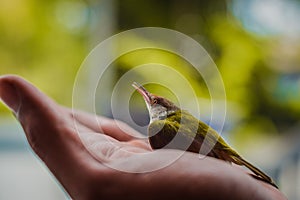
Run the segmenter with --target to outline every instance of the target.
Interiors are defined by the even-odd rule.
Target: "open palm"
[[[60,106],[22,78],[15,76],[2,76],[0,80],[0,97],[14,112],[23,128],[29,143],[35,152],[47,166],[64,187],[73,199],[169,199],[197,199],[201,198],[208,199],[286,199],[279,191],[270,185],[251,178],[245,171],[219,160],[209,157],[199,160],[197,154],[186,152],[174,162],[160,169],[141,173],[129,173],[138,172],[164,165],[165,161],[177,155],[179,151],[175,150],[162,150],[152,151],[146,139],[140,139],[140,134],[122,122],[90,114],[80,111],[76,111]]]

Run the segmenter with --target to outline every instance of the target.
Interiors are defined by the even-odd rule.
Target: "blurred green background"
[[[224,132],[225,136],[232,146],[275,178],[284,193],[291,199],[300,199],[300,193],[297,189],[300,185],[299,123],[300,117],[300,29],[300,1],[292,0],[263,1],[255,0],[216,0],[212,1],[196,0],[181,1],[177,0],[142,0],[103,0],[98,1],[88,0],[84,1],[68,0],[41,1],[33,0],[0,0],[0,74],[17,74],[27,79],[59,103],[68,106],[72,106],[72,90],[77,71],[87,54],[101,41],[119,32],[133,28],[150,26],[174,29],[190,36],[203,46],[215,62],[223,78],[227,97],[227,115]],[[14,171],[22,169],[22,164],[16,169],[9,166],[17,163],[21,156],[24,160],[32,160],[22,175],[28,178],[27,174],[36,168],[44,172],[44,168],[37,164],[35,157],[25,155],[26,159],[20,153],[29,151],[21,130],[14,120],[9,110],[1,103],[0,108],[0,161],[6,164],[0,168],[0,175],[7,177],[0,180],[0,200],[15,196],[5,188],[19,180],[19,175]],[[144,50],[120,57],[115,63],[111,78],[111,87],[127,71],[137,65],[149,62],[153,58],[177,69],[186,75],[202,100],[210,97],[202,77],[193,76],[193,71],[182,59],[161,51]],[[45,191],[35,197],[29,192],[24,191],[19,194],[38,199],[45,194],[50,195],[49,199],[65,198],[60,189],[45,183]],[[37,186],[42,187],[39,183],[49,179],[47,174],[44,179],[33,181],[28,191],[34,191]],[[111,116],[109,109],[103,109],[101,113]],[[133,38],[131,42],[140,42],[141,38]],[[99,105],[100,109],[108,106],[104,103]],[[161,92],[153,86],[153,91]],[[173,84],[180,86],[180,81]],[[140,109],[145,109],[140,102]],[[12,161],[12,155],[17,157]],[[20,189],[25,186],[20,183]],[[52,198],[51,193],[57,195]],[[54,189],[48,192],[49,187]]]

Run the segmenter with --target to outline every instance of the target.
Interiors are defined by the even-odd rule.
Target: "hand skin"
[[[286,199],[280,191],[270,185],[253,178],[244,170],[220,160],[208,157],[200,160],[197,154],[186,152],[175,162],[165,168],[145,173],[131,173],[119,171],[111,168],[106,165],[123,165],[133,169],[142,169],[151,165],[158,165],[179,151],[173,150],[162,150],[152,151],[146,141],[129,135],[124,132],[124,128],[133,134],[139,134],[122,122],[97,116],[101,126],[95,121],[95,115],[77,111],[73,113],[70,109],[60,106],[32,85],[20,77],[12,75],[0,76],[0,96],[3,102],[12,110],[24,129],[26,136],[31,147],[59,181],[73,199],[206,199]],[[91,142],[89,152],[85,147],[76,131],[89,133],[80,137],[88,137],[87,141]],[[148,151],[146,159],[139,155]],[[77,124],[77,131],[74,125],[74,119]],[[90,152],[96,155],[96,159]]]

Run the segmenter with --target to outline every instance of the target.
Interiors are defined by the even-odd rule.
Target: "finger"
[[[146,136],[144,136],[140,133],[129,126],[123,122],[119,121],[120,120],[115,120],[93,114],[90,114],[82,111],[67,109],[69,108],[64,108],[67,112],[72,113],[77,122],[91,129],[96,132],[101,133],[103,133],[120,141],[129,141],[133,139],[139,138],[143,138]]]
[[[70,124],[71,119],[68,119],[69,116],[61,115],[61,108],[57,104],[36,88],[22,78],[15,76],[4,76],[0,78],[0,97],[14,112],[22,125],[29,143],[34,150],[46,164],[49,168],[59,179],[64,179],[61,177],[67,177],[67,183],[73,183],[68,179],[71,179],[75,182],[80,182],[80,174],[82,174],[85,166],[93,162],[97,163],[84,147],[74,129]]]
[[[37,153],[43,153],[48,146],[53,144],[51,142],[68,144],[69,140],[63,137],[72,138],[76,138],[75,132],[73,131],[74,127],[70,126],[68,116],[64,116],[60,115],[61,111],[59,106],[52,100],[32,85],[23,79],[17,76],[5,76],[0,78],[0,97],[13,111],[23,127],[30,144],[36,148]],[[50,154],[48,150],[46,154]],[[65,149],[63,146],[61,150]]]

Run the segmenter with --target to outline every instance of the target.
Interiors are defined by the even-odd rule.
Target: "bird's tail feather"
[[[243,165],[245,166],[253,172],[258,177],[254,177],[256,178],[263,181],[268,183],[277,188],[278,188],[274,181],[270,177],[260,170],[251,164],[247,161],[242,158],[243,157],[237,156],[239,157],[234,156],[233,159],[235,163],[239,165]]]

